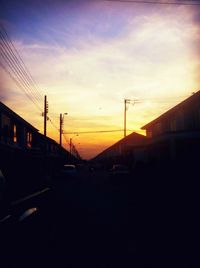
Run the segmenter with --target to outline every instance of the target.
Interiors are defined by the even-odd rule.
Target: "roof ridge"
[[[175,112],[177,108],[181,108],[180,107],[185,105],[188,102],[193,101],[196,97],[200,96],[200,90],[198,90],[198,91],[194,93],[190,96],[174,106],[165,112],[163,113],[159,116],[143,126],[140,128],[144,130],[145,129],[154,123],[155,123],[160,119],[171,113]]]

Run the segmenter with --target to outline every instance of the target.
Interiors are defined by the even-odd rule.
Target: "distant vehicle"
[[[77,173],[77,169],[75,165],[69,164],[65,164],[62,169],[61,172],[61,176],[63,177],[67,176],[71,177],[69,176],[73,176]]]
[[[82,164],[77,164],[76,166],[78,170],[83,170],[84,169],[84,165]]]
[[[111,170],[110,169],[110,174],[113,175],[129,175],[130,173],[130,172],[127,166],[125,165],[120,164],[117,164],[113,165],[113,166]]]
[[[96,169],[92,166],[90,166],[89,169],[90,172],[92,172]]]

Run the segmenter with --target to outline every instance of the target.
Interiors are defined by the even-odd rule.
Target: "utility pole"
[[[126,107],[127,99],[124,99],[124,137],[126,137]]]
[[[62,124],[63,124],[62,120],[63,122],[62,117],[62,112],[60,115],[60,137],[59,142],[60,140],[60,146],[62,146]]]
[[[47,132],[47,120],[48,106],[47,97],[45,94],[44,99],[44,136],[46,136]]]
[[[141,101],[138,100],[124,99],[124,139],[126,136],[126,118],[127,104],[133,103],[131,104],[135,105],[133,104],[138,103]]]
[[[44,114],[43,112],[44,118],[44,135],[46,138],[47,130],[47,119],[48,119],[47,115],[48,111],[48,106],[47,97],[45,94],[44,99]],[[48,166],[47,159],[47,151],[45,148],[45,159],[44,163],[45,169],[44,167],[45,172],[44,175],[46,180],[48,179],[47,164]]]
[[[60,132],[59,130],[60,134],[59,142],[60,140],[59,144],[60,142],[60,146],[62,146],[62,139],[63,129],[64,115],[67,115],[69,113],[64,113],[63,116],[61,112],[60,115]]]
[[[70,161],[72,164],[73,159],[72,161],[72,138],[70,138],[70,144],[69,142],[70,148]]]
[[[79,153],[75,146],[73,144],[73,153],[76,158],[80,160],[81,158]]]
[[[72,152],[72,138],[70,138],[70,155]]]

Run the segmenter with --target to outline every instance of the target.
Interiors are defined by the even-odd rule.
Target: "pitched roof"
[[[7,114],[11,116],[17,121],[25,125],[34,131],[38,131],[38,129],[37,129],[21,117],[17,114],[4,104],[1,101],[0,104],[0,110],[4,111]]]
[[[200,102],[200,91],[198,91],[191,96],[175,106],[158,117],[142,127],[140,128],[144,130],[147,129],[156,123],[167,118],[168,117],[179,110],[179,109],[184,108],[191,105],[192,104],[198,101]]]
[[[139,143],[141,141],[147,138],[146,137],[146,136],[140,134],[135,132],[132,132],[132,133],[123,138],[111,146],[111,147],[115,146],[119,144],[131,145],[135,145]]]
[[[135,146],[141,144],[141,142],[142,142],[147,139],[147,137],[143,135],[139,134],[135,132],[133,132],[120,140],[103,151],[95,157],[92,159],[97,159],[98,157],[102,157],[103,155],[108,153],[117,148],[121,145],[130,146]]]

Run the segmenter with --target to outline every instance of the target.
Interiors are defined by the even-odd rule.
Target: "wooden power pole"
[[[126,137],[126,101],[128,100],[124,99],[124,137]]]
[[[60,146],[62,146],[62,126],[63,122],[62,113],[60,115],[60,140],[59,138],[60,142]]]
[[[48,108],[47,97],[45,94],[44,99],[44,136],[46,136],[47,132],[47,118]]]
[[[127,104],[131,104],[131,102],[134,106],[135,103],[139,103],[141,101],[138,100],[124,99],[124,139],[126,136],[126,118]]]

